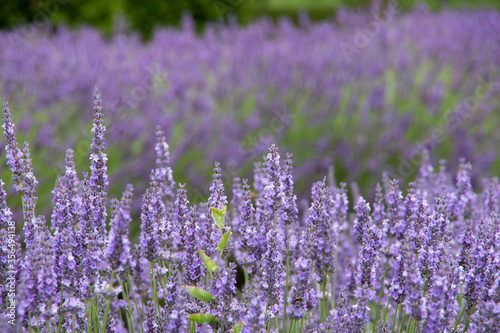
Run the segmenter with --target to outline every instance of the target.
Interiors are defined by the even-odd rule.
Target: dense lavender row
[[[90,175],[77,176],[72,149],[67,150],[64,175],[58,177],[53,193],[53,210],[50,230],[44,216],[35,214],[37,182],[35,177],[28,144],[18,145],[9,108],[6,103],[3,111],[7,159],[17,191],[22,195],[24,212],[23,241],[26,251],[21,251],[20,237],[14,233],[15,222],[6,201],[6,193],[0,181],[0,261],[2,265],[0,281],[1,332],[44,332],[302,332],[498,332],[500,328],[500,185],[497,179],[485,179],[482,193],[474,193],[470,185],[471,165],[461,161],[455,183],[443,163],[436,173],[426,158],[420,168],[418,179],[410,185],[404,197],[397,181],[385,177],[377,187],[373,204],[358,196],[349,203],[345,184],[336,185],[332,177],[313,183],[309,210],[300,217],[295,194],[291,154],[282,161],[277,148],[272,144],[263,162],[256,166],[252,184],[246,179],[234,179],[231,202],[227,197],[221,178],[222,168],[216,162],[208,202],[193,206],[187,199],[185,185],[176,183],[172,177],[168,147],[163,132],[157,129],[156,168],[151,171],[149,187],[142,197],[141,231],[140,242],[131,248],[129,237],[130,213],[134,187],[127,185],[121,199],[108,199],[107,155],[100,94],[95,89]]]
[[[403,14],[395,9],[370,13],[339,12],[335,21],[311,23],[304,17],[299,28],[284,19],[275,24],[265,19],[246,27],[228,26],[212,26],[200,35],[194,34],[191,22],[186,18],[182,30],[158,30],[150,42],[142,44],[137,36],[120,34],[105,39],[92,29],[70,31],[60,28],[55,32],[20,30],[0,33],[0,96],[23,113],[16,120],[25,135],[33,139],[32,156],[57,169],[53,155],[57,152],[62,156],[68,145],[75,147],[75,156],[87,155],[88,96],[96,84],[106,97],[109,120],[109,141],[113,143],[110,179],[144,180],[155,155],[148,148],[155,143],[149,134],[160,124],[173,148],[172,155],[175,175],[195,188],[204,188],[206,171],[204,166],[216,160],[226,165],[224,179],[251,175],[250,161],[259,159],[273,142],[295,153],[296,174],[301,192],[315,179],[333,165],[337,176],[349,181],[358,180],[363,187],[372,172],[379,174],[384,170],[412,176],[415,167],[407,168],[407,163],[424,143],[440,157],[449,159],[451,168],[455,171],[460,156],[475,164],[473,180],[498,165],[499,159],[491,153],[500,141],[496,130],[498,119],[492,115],[499,106],[499,75],[494,69],[500,67],[500,15],[494,11],[432,13],[422,10]],[[472,107],[464,110],[462,103],[472,97]],[[79,124],[77,131],[67,132],[68,124]],[[142,192],[148,184],[137,182],[138,187]],[[133,145],[117,145],[134,141]]]

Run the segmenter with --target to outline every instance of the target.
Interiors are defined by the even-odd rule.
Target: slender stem
[[[388,310],[390,302],[390,298],[391,299],[389,295],[388,294],[387,301],[384,313],[383,320],[386,321],[387,319]]]
[[[220,264],[222,258],[223,250],[220,251],[220,252],[218,261],[215,272],[216,272]]]
[[[286,257],[286,277],[285,294],[284,301],[283,322],[283,332],[286,332],[287,322],[286,317],[287,309],[288,297],[288,293],[289,273],[290,269],[289,248],[289,226],[290,225],[286,224],[286,252],[287,250]]]
[[[408,323],[408,327],[407,332],[410,333],[412,332],[413,327],[414,323],[414,319],[410,319]]]
[[[132,295],[133,299],[137,312],[139,312],[139,307],[138,307],[135,295],[133,288],[132,282],[130,278],[130,274],[128,273],[127,272],[128,281],[130,284],[130,290],[132,291]],[[139,322],[141,327],[141,331],[144,332],[143,321],[138,318],[137,318]],[[144,308],[143,311],[144,313]]]
[[[150,280],[152,295],[155,305],[156,310],[159,312],[159,304],[156,287],[156,281],[154,273],[154,267],[153,262],[149,261],[150,267]]]
[[[248,268],[245,264],[244,268],[245,267],[244,273],[245,275],[245,289],[248,288],[249,284],[249,277],[248,272]]]
[[[103,330],[105,331],[106,329],[109,312],[110,305],[111,299],[110,299],[106,300],[104,315],[103,320]],[[111,288],[113,288],[114,280],[114,269],[111,274],[110,280],[110,284]]]
[[[58,331],[59,333],[61,329],[63,316],[62,313],[59,313],[59,320],[58,327]],[[61,284],[61,289],[60,294],[61,292],[60,303],[62,307],[63,301],[63,291],[64,291],[62,283]]]
[[[332,303],[332,307],[335,308],[336,302],[336,288],[337,270],[337,265],[338,259],[337,261],[338,255],[338,244],[339,236],[337,232],[337,234],[335,248],[335,259],[334,272],[333,283],[332,298],[333,296]]]
[[[454,329],[456,330],[458,325],[460,324],[461,320],[462,317],[465,311],[466,306],[464,306],[468,303],[466,301],[463,307],[460,312],[459,316],[456,322],[455,323]]]
[[[406,311],[404,311],[404,312],[400,328],[399,333],[402,333],[404,330],[406,319]]]
[[[470,319],[471,315],[475,312],[475,304],[474,307],[471,309],[471,313],[467,315],[465,322],[465,325],[463,330],[462,333],[464,333],[468,330],[469,322],[470,324]]]
[[[32,328],[31,321],[32,323],[31,316],[31,310],[29,313],[29,322],[28,329],[29,327],[29,332],[32,333]]]
[[[325,301],[326,295],[326,278],[324,274],[323,275],[323,279],[322,277],[323,282],[321,287],[322,289],[323,294],[322,299],[320,310],[320,323],[323,323],[325,319],[326,314],[326,305]]]
[[[398,304],[396,304],[396,307],[395,312],[393,317],[393,321],[391,329],[391,333],[393,333],[396,326],[396,321],[398,313],[398,310],[400,305]]]
[[[101,329],[99,322],[98,313],[99,309],[98,308],[98,304],[96,304],[97,300],[93,300],[91,304],[92,304],[92,309],[95,311],[92,311],[92,315],[94,319],[94,326],[96,330],[96,331],[100,331],[103,333],[104,333]]]
[[[387,255],[386,259],[386,263],[385,264],[383,277],[380,289],[379,298],[376,310],[374,323],[372,333],[375,333],[378,319],[380,306],[383,295],[384,294],[385,282],[388,266],[389,257]],[[390,237],[389,242],[387,249],[387,253],[388,251],[389,253],[392,242],[392,237]]]
[[[327,274],[326,278],[326,282],[325,289],[328,288],[326,291],[325,304],[325,320],[328,318],[329,308],[330,287],[330,275]]]
[[[121,286],[122,286],[123,294],[126,299],[128,306],[128,310],[129,314],[127,314],[127,322],[129,326],[132,330],[132,333],[136,332],[135,331],[135,325],[133,316],[128,315],[131,313],[132,313],[132,309],[131,305],[130,300],[128,289],[128,284],[124,284],[121,280],[118,280]],[[132,318],[132,326],[130,321]]]

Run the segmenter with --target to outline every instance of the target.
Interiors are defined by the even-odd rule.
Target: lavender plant
[[[123,188],[117,185],[121,181],[134,184],[138,193],[144,193],[149,184],[150,169],[156,158],[152,133],[159,124],[172,148],[171,154],[160,158],[165,161],[171,160],[176,180],[207,195],[205,165],[218,161],[224,166],[223,180],[226,185],[235,177],[251,179],[251,162],[258,161],[272,143],[294,153],[295,187],[298,198],[307,199],[310,184],[324,176],[329,166],[334,165],[336,176],[348,182],[357,181],[363,191],[374,188],[375,180],[371,175],[389,171],[411,181],[416,172],[423,146],[433,152],[432,157],[448,159],[451,170],[456,170],[461,156],[473,163],[472,184],[477,186],[481,176],[496,168],[500,160],[493,152],[499,144],[497,110],[499,106],[499,38],[500,15],[492,11],[454,11],[445,9],[438,14],[424,9],[406,13],[393,10],[367,13],[339,10],[332,20],[296,26],[284,18],[275,23],[265,18],[247,26],[209,26],[198,35],[187,22],[181,30],[165,29],[155,31],[150,42],[143,44],[134,34],[121,34],[105,38],[93,29],[83,28],[77,31],[60,26],[55,33],[33,29],[33,38],[23,38],[23,31],[0,31],[0,96],[18,110],[14,116],[23,136],[30,138],[32,158],[45,168],[37,177],[43,184],[52,183],[61,167],[57,155],[62,156],[69,145],[73,148],[78,167],[83,167],[91,137],[87,129],[90,118],[87,111],[88,97],[96,83],[106,95],[108,155],[108,192],[118,197]],[[39,187],[38,208],[51,205],[50,186]],[[132,215],[140,215],[141,201],[136,199]],[[21,209],[11,206],[15,216]]]
[[[19,150],[9,107],[4,103],[4,133],[7,161],[16,190],[21,195],[24,212],[22,235],[15,235],[15,223],[7,203],[7,194],[0,179],[0,287],[1,330],[7,332],[154,332],[429,332],[497,332],[500,319],[500,244],[499,193],[498,180],[485,180],[482,193],[475,193],[470,185],[471,166],[462,161],[455,183],[443,167],[436,174],[426,160],[419,178],[403,193],[396,180],[383,179],[384,187],[377,185],[375,201],[372,205],[362,196],[350,207],[345,185],[337,186],[331,177],[313,184],[310,208],[302,213],[297,209],[291,154],[282,163],[277,146],[272,145],[262,164],[256,166],[253,185],[246,179],[235,179],[232,200],[228,201],[221,177],[222,164],[216,163],[208,201],[197,205],[189,203],[185,184],[176,185],[171,173],[168,148],[161,130],[157,130],[157,163],[149,178],[149,187],[143,196],[140,221],[131,217],[130,211],[134,198],[132,185],[126,185],[121,199],[109,199],[106,190],[108,183],[104,117],[99,91],[95,88],[90,175],[78,176],[73,150],[67,149],[64,172],[55,183],[50,228],[46,218],[35,210],[37,183],[28,143]],[[131,224],[141,224],[140,242],[132,247],[128,229]],[[238,272],[244,272],[241,284]]]

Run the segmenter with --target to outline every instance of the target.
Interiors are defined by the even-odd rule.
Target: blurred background
[[[197,29],[202,29],[205,24],[225,18],[229,14],[234,14],[239,23],[246,24],[261,16],[276,17],[285,15],[296,19],[298,11],[307,11],[311,19],[321,19],[332,17],[337,9],[346,7],[366,10],[374,5],[379,6],[387,5],[388,0],[235,0],[151,0],[144,1],[121,0],[1,0],[0,4],[2,9],[0,13],[0,28],[10,28],[20,24],[34,22],[47,21],[55,25],[66,24],[74,27],[83,24],[89,24],[100,29],[104,33],[109,35],[117,28],[121,29],[126,28],[139,32],[144,39],[148,39],[154,29],[160,26],[180,26],[183,14],[190,13],[195,21]],[[500,1],[494,0],[398,0],[398,6],[405,10],[410,10],[416,6],[424,4],[430,9],[436,11],[445,8],[500,8]]]
[[[134,215],[139,216],[141,200],[155,162],[155,128],[161,126],[170,145],[172,169],[176,183],[186,183],[190,200],[195,203],[206,201],[214,162],[220,160],[228,197],[235,177],[253,179],[253,169],[274,142],[284,158],[286,151],[293,154],[297,195],[305,201],[310,195],[310,185],[330,172],[337,182],[346,182],[352,193],[371,197],[384,172],[406,184],[414,179],[422,159],[422,150],[427,149],[434,165],[449,168],[453,173],[462,157],[473,164],[473,187],[480,188],[486,178],[499,176],[500,118],[500,17],[498,0],[403,0],[398,2],[358,0],[184,0],[174,1],[90,0],[2,1],[0,7],[0,100],[9,101],[19,141],[30,141],[36,177],[39,181],[38,213],[50,213],[53,187],[57,175],[64,172],[64,151],[73,148],[78,172],[88,172],[91,137],[93,92],[95,85],[100,88],[107,128],[109,187],[110,197],[119,197],[128,182],[136,186]],[[1,178],[8,184],[10,206],[19,212],[21,204],[10,183],[10,173],[2,156],[0,168]]]

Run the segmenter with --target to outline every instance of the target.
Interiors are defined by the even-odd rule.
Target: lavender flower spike
[[[294,283],[289,295],[289,301],[291,305],[287,310],[287,314],[291,319],[298,320],[302,319],[306,313],[312,309],[318,304],[315,295],[315,291],[311,284],[310,275],[311,260],[303,256],[307,251],[303,249],[299,258],[294,265],[298,274],[295,277]],[[305,233],[304,232],[301,242],[302,247],[308,246]]]
[[[5,148],[7,155],[7,164],[10,168],[12,172],[12,178],[17,191],[22,192],[22,175],[24,171],[23,164],[24,157],[22,152],[18,147],[17,141],[15,135],[14,126],[10,112],[7,101],[5,102],[3,112],[4,119],[3,120],[4,137],[7,143]]]
[[[121,271],[130,267],[131,267],[130,258],[129,223],[131,222],[130,211],[132,197],[133,185],[128,184],[121,200],[116,207],[113,219],[111,221],[111,227],[109,237],[108,248],[105,257],[113,271]]]
[[[290,224],[297,220],[298,216],[298,210],[296,202],[297,198],[294,192],[294,184],[292,172],[293,171],[292,164],[292,154],[287,153],[287,159],[285,160],[285,164],[282,177],[282,182],[284,190],[285,202],[282,213],[282,218],[285,224]]]
[[[159,256],[160,252],[158,236],[158,223],[156,219],[155,202],[159,199],[158,196],[156,185],[146,190],[146,192],[143,197],[143,202],[141,218],[141,234],[140,239],[141,251],[141,255],[150,261],[155,261]]]
[[[369,203],[366,202],[363,197],[360,197],[357,203],[356,207],[357,215],[353,223],[354,224],[353,231],[354,236],[359,243],[362,245],[365,231],[370,224],[372,223],[372,219],[370,215],[370,208]]]
[[[161,198],[164,200],[168,199],[169,201],[174,199],[175,195],[174,190],[175,183],[173,179],[172,170],[170,166],[170,159],[169,146],[166,141],[164,133],[158,125],[156,132],[157,142],[155,147],[156,155],[157,155],[156,162],[157,167],[155,170],[155,175],[160,187],[161,194]]]
[[[91,216],[95,228],[97,229],[101,247],[104,249],[106,237],[106,218],[107,214],[105,205],[107,192],[105,192],[105,188],[108,184],[107,169],[107,156],[104,152],[106,148],[106,145],[104,137],[106,128],[103,124],[103,115],[100,94],[97,88],[95,88],[94,95],[94,116],[92,132],[93,136],[91,146],[92,152],[90,156],[91,164],[90,190],[91,192]]]
[[[284,275],[284,268],[281,262],[281,252],[283,248],[283,243],[280,235],[274,230],[270,230],[267,235],[266,240],[267,250],[263,257],[262,278],[262,287],[267,296],[266,321],[267,322],[276,317],[279,312],[282,301],[282,297],[281,292]]]
[[[284,188],[282,180],[281,170],[280,163],[280,156],[278,152],[278,148],[273,144],[269,149],[270,152],[267,156],[266,161],[267,169],[268,181],[265,187],[267,194],[268,200],[271,200],[268,204],[271,209],[275,213],[286,204],[285,201],[285,197]]]

